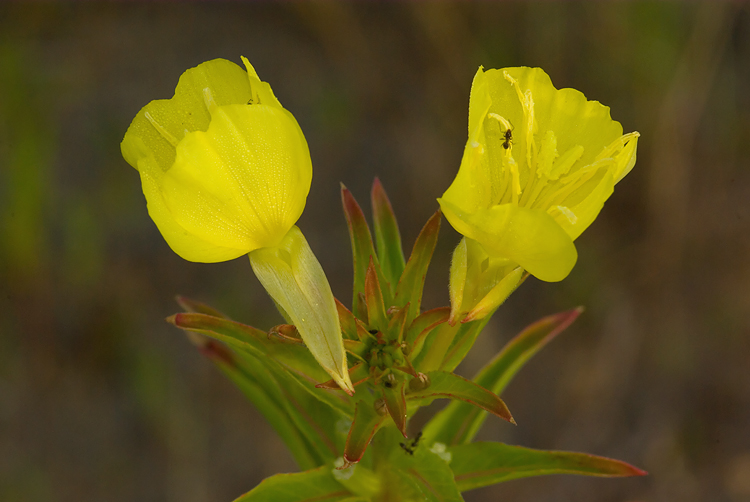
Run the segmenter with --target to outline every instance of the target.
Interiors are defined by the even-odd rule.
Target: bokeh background
[[[329,276],[335,295],[350,303],[350,249],[339,197],[339,182],[345,183],[366,207],[372,177],[379,176],[392,198],[407,250],[457,170],[466,136],[469,87],[477,67],[542,66],[558,87],[573,87],[611,107],[613,117],[642,134],[636,169],[620,183],[597,222],[577,241],[580,257],[573,274],[560,284],[528,281],[499,311],[460,371],[469,376],[523,326],[546,314],[585,304],[586,314],[523,369],[504,396],[520,425],[489,419],[481,437],[530,447],[579,450],[623,459],[650,471],[648,478],[613,480],[558,476],[515,481],[467,494],[467,500],[568,501],[750,501],[750,11],[747,4],[715,2],[485,3],[7,4],[0,5],[0,501],[231,501],[270,474],[296,469],[280,440],[252,407],[164,318],[179,309],[173,299],[178,293],[207,302],[240,320],[266,329],[280,320],[245,259],[214,265],[187,263],[171,252],[148,217],[137,173],[122,160],[118,144],[135,113],[151,99],[170,97],[182,71],[208,59],[248,57],[305,130],[316,170],[301,225]],[[459,237],[445,222],[424,295],[427,308],[446,304],[448,258]]]

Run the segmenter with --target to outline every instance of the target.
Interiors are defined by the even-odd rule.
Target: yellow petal
[[[636,161],[636,153],[639,133],[635,132],[623,137],[627,137],[627,142],[620,153],[616,155],[615,159],[617,163],[617,169],[614,175],[615,179],[615,183],[617,183],[632,170]]]
[[[310,186],[312,170],[307,144],[294,118],[284,109],[263,105],[230,105],[217,108],[207,131],[190,133],[179,143],[174,165],[164,176],[162,183],[165,202],[177,223],[199,238],[221,247],[244,249],[248,252],[259,247],[276,245],[301,215]]]
[[[142,170],[141,175],[142,189],[146,198],[149,215],[156,224],[160,232],[172,250],[186,260],[194,262],[210,263],[221,262],[234,259],[248,252],[244,249],[237,249],[217,246],[213,243],[201,239],[189,232],[175,221],[171,213],[167,208],[160,189],[155,179]],[[148,162],[143,159],[140,163]]]
[[[581,91],[569,88],[556,89],[548,76],[541,68],[516,67],[497,70],[489,70],[485,72],[492,101],[490,112],[496,112],[508,119],[515,127],[513,136],[516,151],[525,152],[527,138],[521,127],[524,123],[523,110],[516,91],[504,76],[505,71],[517,81],[521,91],[530,90],[533,98],[535,121],[542,132],[553,130],[557,138],[557,150],[563,153],[580,144],[585,149],[577,164],[579,167],[591,164],[596,156],[608,145],[623,134],[620,123],[611,119],[609,107],[603,105],[597,101],[588,101]],[[528,169],[522,156],[517,156],[518,162]]]
[[[139,112],[131,124],[121,144],[121,150],[126,161],[138,170],[138,161],[151,153],[161,170],[165,172],[171,167],[175,157],[175,148],[154,126],[152,121],[156,123],[179,142],[187,132],[198,131],[207,131],[210,120],[210,115],[204,101],[204,89],[209,88],[213,99],[217,105],[238,104],[246,104],[252,95],[248,73],[230,60],[216,59],[201,64],[183,73],[179,80],[173,98],[152,101]],[[152,120],[146,119],[147,112]]]
[[[603,207],[605,201],[610,197],[614,190],[614,181],[611,172],[605,170],[604,174],[591,182],[596,186],[592,190],[585,186],[581,188],[589,192],[585,198],[571,206],[557,207],[550,208],[548,211],[555,220],[566,232],[572,240],[577,239],[583,231],[591,225],[598,215]]]
[[[517,263],[534,276],[544,281],[555,282],[564,279],[571,271],[577,259],[577,253],[572,240],[550,215],[543,211],[525,208],[510,204],[505,204],[468,214],[445,199],[438,199],[444,214],[453,227],[462,234],[479,242],[489,255],[505,258]]]

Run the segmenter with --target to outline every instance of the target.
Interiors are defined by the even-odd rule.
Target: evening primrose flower
[[[610,117],[609,108],[595,101],[588,101],[582,93],[573,89],[556,89],[545,72],[538,68],[519,67],[485,71],[480,67],[472,84],[469,114],[469,135],[458,174],[439,202],[446,218],[457,231],[480,244],[483,254],[495,260],[505,260],[508,270],[515,270],[515,265],[544,281],[560,281],[568,275],[577,260],[577,253],[573,242],[595,219],[614,187],[632,168],[636,160],[637,132],[623,135],[622,126]]]
[[[172,249],[186,260],[197,262],[221,262],[249,254],[254,271],[289,322],[295,324],[308,348],[320,363],[345,390],[352,391],[335,303],[327,279],[303,235],[295,225],[303,210],[311,184],[312,168],[307,142],[295,118],[281,106],[268,84],[260,80],[251,64],[242,57],[246,70],[227,60],[215,59],[188,70],[180,77],[173,99],[153,101],[144,107],[132,122],[120,146],[125,160],[139,171],[149,214]]]

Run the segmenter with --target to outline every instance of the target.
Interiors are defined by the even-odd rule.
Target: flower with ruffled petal
[[[582,93],[574,89],[556,89],[545,72],[538,68],[519,67],[485,71],[480,67],[472,84],[469,115],[469,135],[458,174],[439,202],[446,218],[457,231],[481,245],[481,253],[494,260],[496,268],[505,260],[507,270],[515,270],[515,264],[543,281],[560,281],[570,273],[577,259],[577,253],[573,242],[595,219],[614,187],[632,168],[635,162],[638,132],[623,135],[621,125],[610,117],[609,108],[595,101],[588,101]],[[452,278],[452,290],[458,291],[461,273]],[[503,279],[495,278],[493,287]]]
[[[306,140],[295,118],[280,104],[267,83],[261,81],[248,60],[242,57],[246,70],[227,60],[212,60],[187,71],[180,77],[173,99],[153,101],[144,107],[132,122],[121,144],[124,159],[139,171],[149,213],[170,247],[183,258],[197,262],[221,262],[249,254],[254,271],[289,321],[296,325],[304,341],[317,360],[345,390],[352,391],[335,303],[327,279],[303,235],[295,225],[304,208],[312,177],[312,165]]]

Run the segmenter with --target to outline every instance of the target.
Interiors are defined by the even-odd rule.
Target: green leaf
[[[378,428],[384,421],[386,415],[379,415],[375,410],[371,402],[363,401],[359,401],[356,406],[355,415],[348,435],[344,454],[344,458],[347,463],[354,463],[359,462]]]
[[[435,327],[447,321],[450,313],[450,307],[442,307],[426,311],[421,314],[412,322],[407,331],[406,342],[410,349],[410,357],[415,357],[421,349],[426,335]]]
[[[358,500],[365,500],[356,497],[335,479],[332,473],[332,467],[324,466],[320,468],[299,473],[285,474],[278,474],[265,479],[254,489],[238,498],[234,502],[338,502]]]
[[[288,446],[300,467],[304,469],[316,467],[324,463],[327,456],[325,452],[321,453],[318,448],[319,444],[308,441],[294,422],[294,418],[289,412],[289,405],[277,380],[270,375],[267,367],[258,360],[248,355],[233,354],[226,346],[208,337],[188,332],[190,339],[204,355],[214,362],[223,373],[233,381],[263,415]]]
[[[509,342],[477,375],[473,380],[477,384],[490,390],[497,395],[501,394],[511,380],[525,363],[544,346],[572,323],[583,310],[579,308],[573,310],[545,317],[529,326]],[[453,402],[432,418],[425,429],[425,433],[432,439],[449,445],[464,444],[469,442],[475,437],[486,418],[486,414],[474,407],[462,402]]]
[[[368,315],[368,328],[385,332],[388,326],[388,322],[385,310],[384,300],[382,290],[372,258],[371,259],[366,273],[365,286],[365,296]]]
[[[345,340],[347,339],[354,340],[361,340],[361,339],[357,331],[357,326],[356,319],[352,313],[337,299],[335,299],[340,325],[342,330],[342,334]]]
[[[250,374],[259,386],[263,387],[266,391],[283,410],[313,449],[317,459],[315,467],[334,459],[344,446],[345,438],[340,425],[347,423],[350,416],[342,413],[334,408],[322,404],[313,393],[323,394],[328,391],[313,388],[314,393],[300,384],[291,374],[285,371],[276,363],[267,359],[259,360],[247,354],[237,353],[237,357],[243,364],[239,366]]]
[[[515,423],[506,405],[497,395],[482,387],[456,374],[439,371],[426,373],[430,381],[430,385],[423,389],[407,394],[406,398],[409,400],[435,398],[445,398],[458,399],[479,407],[511,423]]]
[[[366,307],[362,304],[360,295],[364,295],[366,273],[371,259],[373,260],[378,276],[379,281],[384,284],[388,282],[382,274],[378,258],[375,252],[371,234],[363,212],[361,208],[349,190],[342,183],[341,193],[343,208],[347,222],[352,247],[354,270],[353,304],[352,311],[357,317],[365,318]],[[388,294],[383,297],[387,305],[391,304],[390,286],[387,286]]]
[[[515,479],[527,477],[554,474],[572,474],[605,477],[622,477],[647,475],[644,471],[624,462],[594,455],[573,452],[537,450],[491,442],[478,442],[451,447],[447,450],[453,455],[450,465],[460,490],[465,491]]]
[[[176,298],[177,303],[187,312],[200,313],[222,318],[228,319],[228,317],[219,311],[208,305],[188,298],[183,296],[178,295]]]
[[[217,364],[224,374],[238,387],[260,412],[281,438],[289,449],[301,469],[309,469],[319,466],[324,462],[324,458],[319,455],[314,446],[310,444],[294,423],[286,405],[277,401],[283,393],[277,388],[272,392],[269,388],[269,377],[265,376],[261,385],[256,376],[266,371],[261,363],[257,362],[253,371],[248,371],[246,364],[244,370],[226,365]]]
[[[361,464],[354,464],[344,467],[343,459],[337,459],[335,463],[338,467],[332,471],[333,477],[341,484],[351,492],[357,496],[369,501],[381,491],[382,479],[379,474]]]
[[[389,388],[385,385],[383,391],[386,409],[393,420],[398,430],[406,437],[407,414],[405,396],[405,383],[403,380]]]
[[[397,220],[389,200],[383,187],[378,178],[375,178],[371,193],[374,227],[378,256],[380,258],[383,274],[394,289],[405,268],[405,260]],[[395,295],[395,291],[391,291],[391,296]]]
[[[387,481],[383,485],[392,489],[391,497],[385,500],[402,501],[459,502],[463,501],[451,470],[449,466],[445,452],[431,447],[417,439],[405,442],[393,428],[385,428],[379,433],[388,435],[387,439],[390,446],[387,464],[390,468],[383,474]],[[399,443],[405,446],[399,447],[395,445]]]
[[[396,340],[400,346],[403,341],[404,341],[406,322],[408,311],[408,304],[402,308],[394,307],[390,308],[388,313],[391,317],[388,324],[388,332],[390,340]]]
[[[363,362],[361,362],[349,368],[350,379],[351,379],[355,387],[359,385],[370,378],[369,367]],[[341,390],[337,383],[332,379],[316,385],[316,388],[336,390]]]
[[[328,375],[315,360],[305,346],[286,342],[279,338],[269,338],[267,333],[251,326],[236,322],[231,320],[198,313],[179,313],[166,319],[167,321],[182,329],[205,334],[228,344],[233,347],[247,352],[259,357],[270,357],[278,361],[288,369],[302,376],[312,382],[321,382],[329,379]]]
[[[339,440],[336,426],[341,421],[353,416],[353,410],[349,400],[341,397],[334,391],[314,388],[316,381],[304,378],[278,362],[275,357],[288,356],[287,351],[293,352],[294,348],[304,349],[304,347],[279,341],[269,340],[266,334],[254,328],[230,321],[200,314],[178,314],[169,319],[177,326],[206,335],[223,342],[236,349],[236,357],[248,364],[248,371],[254,371],[254,379],[276,403],[279,407],[285,411],[310,444],[314,446],[321,463],[334,457],[340,451],[344,441],[343,435]],[[263,351],[274,344],[284,345],[284,350],[272,351]],[[244,337],[248,341],[243,341],[240,337]]]
[[[438,210],[428,221],[421,231],[414,245],[412,252],[398,283],[394,300],[396,306],[403,307],[408,303],[410,304],[407,322],[411,323],[420,313],[421,302],[426,274],[437,241],[441,220],[441,215]]]

